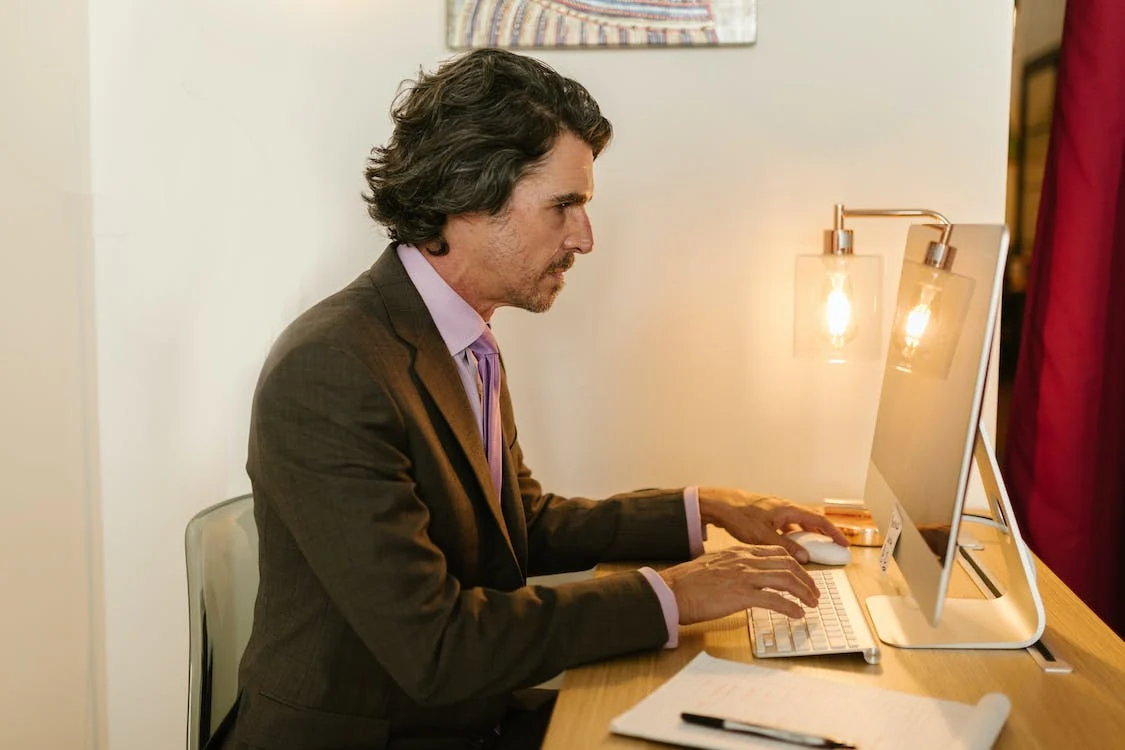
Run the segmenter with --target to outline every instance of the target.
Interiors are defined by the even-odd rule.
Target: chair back
[[[254,521],[252,496],[248,494],[225,501],[200,512],[188,523],[185,536],[189,605],[190,645],[187,750],[202,750],[237,697],[239,663],[251,632],[254,604],[259,583],[257,530]]]

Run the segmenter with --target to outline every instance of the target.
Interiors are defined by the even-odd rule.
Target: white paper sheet
[[[683,723],[680,712],[691,712],[794,730],[850,742],[862,750],[985,750],[993,745],[1011,709],[1007,696],[991,692],[972,705],[779,671],[715,658],[702,652],[674,677],[610,724],[614,733],[709,750],[792,749],[795,745]]]

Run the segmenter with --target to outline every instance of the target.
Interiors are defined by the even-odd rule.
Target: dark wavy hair
[[[371,193],[363,196],[372,219],[385,226],[390,240],[418,245],[438,239],[438,255],[449,251],[441,233],[448,215],[479,212],[495,215],[504,208],[516,183],[541,163],[561,133],[569,132],[586,142],[596,158],[612,138],[612,127],[587,89],[537,60],[498,49],[480,49],[449,60],[431,74],[420,71],[417,82],[404,82],[391,111],[395,129],[387,145],[373,148],[364,173]]]

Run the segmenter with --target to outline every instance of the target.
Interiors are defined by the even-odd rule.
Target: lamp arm
[[[863,209],[847,208],[841,204],[836,204],[836,228],[843,229],[843,218],[860,217],[928,217],[933,218],[943,225],[952,224],[945,216],[938,212],[926,209]]]
[[[833,253],[850,252],[851,248],[851,231],[844,228],[844,219],[849,218],[872,217],[928,217],[934,219],[943,226],[940,243],[943,247],[948,247],[953,225],[943,214],[927,209],[884,209],[848,208],[841,204],[834,204],[834,228],[829,234],[830,247],[828,251]]]

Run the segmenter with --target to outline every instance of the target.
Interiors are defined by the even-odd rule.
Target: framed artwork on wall
[[[757,41],[756,0],[448,0],[447,44],[454,49],[490,47],[536,49],[553,48],[596,48],[747,45]]]

